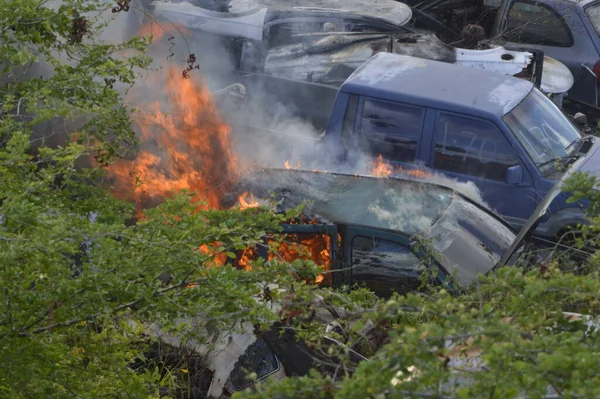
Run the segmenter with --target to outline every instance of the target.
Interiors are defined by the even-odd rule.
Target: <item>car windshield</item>
[[[585,8],[585,12],[594,27],[599,35],[600,35],[600,2],[597,2]]]
[[[516,238],[516,234],[506,225],[493,215],[484,211],[474,204],[457,195],[456,194],[450,204],[426,236],[437,253],[436,257],[438,261],[447,272],[462,285],[466,286],[473,282],[478,274],[486,274],[497,264]]]
[[[267,169],[252,176],[248,183],[248,187],[254,195],[260,198],[268,198],[274,194],[283,208],[288,209],[301,204],[305,201],[310,201],[303,211],[309,215],[317,215],[335,223],[366,226],[383,229],[397,230],[408,235],[427,232],[449,205],[454,191],[444,187],[421,182],[391,178],[387,179],[328,173],[319,173],[296,170],[271,170]]]
[[[539,169],[541,173],[545,173],[553,169],[555,162],[572,154],[576,148],[575,144],[581,137],[581,133],[564,115],[555,104],[535,88],[522,102],[504,116],[504,120],[533,161]]]

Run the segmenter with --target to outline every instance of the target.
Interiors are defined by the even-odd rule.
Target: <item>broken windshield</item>
[[[451,202],[453,194],[452,190],[400,180],[359,177],[347,175],[316,174],[310,179],[311,193],[303,193],[306,199],[314,201],[310,211],[334,222],[348,224],[353,224],[395,230],[409,234],[413,234],[425,232],[434,224]],[[296,190],[303,191],[306,184],[298,186]]]
[[[329,188],[330,195],[314,204],[315,212],[335,222],[395,230],[410,235],[420,235],[430,240],[437,259],[441,266],[462,285],[469,285],[479,273],[485,274],[497,264],[515,239],[517,235],[499,219],[450,190],[432,185],[420,185],[400,180],[386,179],[352,178],[350,180],[342,179],[331,184]]]
[[[310,171],[268,169],[256,174],[248,182],[248,187],[257,198],[268,198],[274,192],[276,200],[285,209],[297,206],[306,201],[310,201],[304,211],[311,216],[319,216],[336,223],[360,225],[370,227],[395,230],[409,234],[424,233],[431,227],[449,205],[453,197],[453,191],[445,187],[413,181],[389,178],[385,179],[342,174],[308,172]]]
[[[538,90],[534,89],[522,102],[504,116],[504,120],[522,146],[542,173],[546,173],[554,168],[554,162],[573,154],[577,146],[573,145],[580,140],[581,134],[556,106],[555,104]]]

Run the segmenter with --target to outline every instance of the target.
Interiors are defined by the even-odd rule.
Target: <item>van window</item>
[[[422,129],[424,112],[422,108],[380,101],[365,100],[363,105],[362,116],[359,131],[361,135],[361,141],[367,151],[374,156],[382,155],[384,159],[391,161],[406,162],[411,162],[415,160]]]
[[[350,143],[352,138],[357,111],[358,106],[358,102],[359,96],[355,94],[350,94],[343,123],[342,128],[341,136],[342,142],[347,149]]]
[[[519,163],[511,147],[505,138],[494,124],[484,121],[450,114],[440,113],[434,137],[435,145],[433,168],[494,180],[505,181],[506,169]]]
[[[521,1],[515,1],[508,11],[507,22],[504,36],[510,41],[521,43],[542,45],[564,47],[569,47],[573,45],[573,39],[569,28],[563,18],[550,8],[542,4],[537,4],[533,2]]]

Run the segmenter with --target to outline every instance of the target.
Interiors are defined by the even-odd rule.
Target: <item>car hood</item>
[[[600,178],[600,140],[593,138],[588,138],[594,141],[591,147],[587,152],[584,157],[580,158],[580,163],[578,162],[574,164],[569,170],[571,174],[577,171],[588,173],[595,176]]]

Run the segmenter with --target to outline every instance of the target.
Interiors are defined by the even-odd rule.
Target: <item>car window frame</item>
[[[569,25],[562,15],[557,12],[556,10],[541,2],[528,0],[514,0],[507,8],[504,17],[505,21],[501,36],[510,42],[528,45],[532,45],[562,48],[572,48],[575,44],[574,36]],[[559,20],[569,37],[569,45],[562,45],[542,43],[530,43],[519,40],[517,41],[513,40],[507,36],[506,31],[508,31],[509,15],[516,3],[522,3],[535,6],[538,6],[549,11],[549,13]]]
[[[257,383],[266,379],[272,375],[278,373],[282,368],[282,364],[277,354],[270,345],[267,340],[262,337],[257,337],[257,339],[249,345],[242,354],[235,360],[233,369],[231,371],[226,381],[225,386],[230,385],[231,389],[235,392],[240,392],[250,387],[255,385]],[[248,381],[243,387],[239,388],[235,386],[232,380],[232,375],[236,369],[240,360],[247,354],[249,350],[252,346],[256,345],[259,340],[263,341],[265,345],[272,355],[275,360],[276,364],[276,368],[275,369],[260,377],[259,378],[257,374],[257,379],[252,381]],[[252,370],[253,373],[256,373],[256,370]],[[257,365],[253,365],[254,368]]]
[[[350,261],[350,265],[352,268],[354,264],[353,261],[353,256],[354,240],[358,238],[371,239],[373,240],[384,241],[388,243],[394,244],[398,246],[406,249],[410,254],[414,256],[415,260],[418,262],[417,265],[423,261],[421,259],[411,246],[412,241],[408,238],[405,244],[397,240],[393,240],[386,238],[374,235],[368,236],[365,234],[355,234],[350,241],[350,248],[351,252]]]
[[[494,121],[490,119],[475,116],[451,111],[438,109],[434,115],[434,122],[431,134],[431,138],[429,155],[429,159],[427,166],[433,170],[442,173],[446,172],[464,176],[468,176],[469,181],[475,178],[497,183],[506,184],[504,180],[496,180],[481,176],[476,176],[456,171],[436,168],[434,167],[436,144],[436,136],[441,115],[446,114],[453,116],[464,118],[486,123],[492,125],[501,136],[512,152],[514,157],[518,163],[523,168],[524,172],[530,169],[525,165],[523,163],[518,150],[507,136],[502,128]]]
[[[420,154],[423,142],[425,139],[425,133],[426,121],[428,113],[428,108],[423,106],[397,101],[390,100],[371,96],[361,95],[358,102],[358,106],[356,110],[353,131],[353,138],[358,141],[363,134],[360,129],[363,119],[365,101],[372,101],[411,108],[416,108],[421,110],[420,131],[418,135],[417,145],[415,149],[415,156],[413,161],[399,161],[383,158],[392,164],[407,163],[414,163],[420,160]]]

